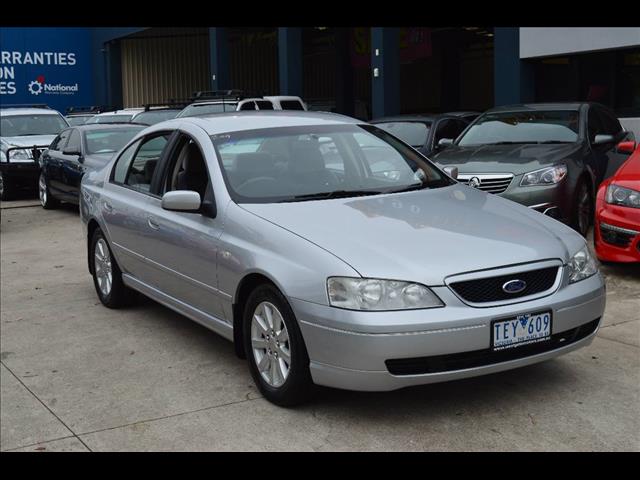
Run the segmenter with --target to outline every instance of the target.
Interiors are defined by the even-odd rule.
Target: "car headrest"
[[[187,145],[186,157],[184,163],[184,171],[194,174],[203,173],[206,171],[206,165],[203,157],[198,146],[192,142]]]
[[[266,153],[256,152],[244,153],[237,154],[235,161],[236,172],[244,174],[258,175],[265,173],[273,172],[275,164],[275,162],[272,156]]]
[[[300,141],[292,144],[290,166],[291,170],[297,172],[313,172],[323,170],[325,170],[325,164],[324,159],[319,149],[318,143],[314,141]]]

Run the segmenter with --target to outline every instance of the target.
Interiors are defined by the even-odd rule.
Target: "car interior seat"
[[[185,147],[183,165],[183,170],[177,175],[177,189],[182,190],[190,190],[198,192],[202,200],[204,197],[208,182],[208,176],[205,161],[198,146],[193,142],[189,142]]]

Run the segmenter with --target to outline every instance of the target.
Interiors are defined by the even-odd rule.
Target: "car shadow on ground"
[[[406,415],[422,412],[445,411],[447,415],[462,415],[478,408],[511,408],[506,402],[515,395],[524,395],[536,388],[540,392],[555,390],[568,383],[575,373],[572,366],[557,359],[512,370],[466,379],[410,387],[388,392],[361,392],[335,389],[326,387],[316,387],[309,402],[294,408],[302,412],[307,411],[313,414],[318,408],[324,411],[345,410],[363,420],[381,415],[402,418]],[[215,351],[218,362],[243,363],[248,383],[253,383],[245,360],[239,359],[235,354],[233,344],[217,334],[140,294],[131,309],[148,311],[164,327],[179,331],[182,340],[188,343],[196,341],[205,348]]]

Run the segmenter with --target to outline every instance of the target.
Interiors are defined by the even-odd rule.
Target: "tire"
[[[315,389],[309,369],[309,357],[295,315],[282,293],[272,284],[265,283],[257,287],[249,296],[245,305],[243,319],[243,336],[245,349],[249,364],[250,372],[259,390],[266,399],[279,406],[293,406],[307,401]],[[257,315],[262,321],[264,326],[272,327],[265,330],[255,318]],[[253,339],[260,339],[259,347],[255,348]],[[273,319],[269,323],[269,315]]]
[[[9,180],[6,175],[0,172],[0,200],[5,201],[12,200],[14,197],[14,190],[12,185],[8,182]]]
[[[594,209],[593,195],[590,190],[587,183],[584,179],[579,181],[575,191],[574,199],[572,207],[571,222],[571,227],[586,238],[588,231],[593,219]]]
[[[59,201],[51,195],[46,177],[42,171],[39,176],[38,187],[38,193],[41,205],[45,209],[56,209],[59,205]]]
[[[122,278],[122,273],[113,255],[106,238],[100,228],[95,228],[90,245],[90,257],[92,264],[92,274],[96,291],[102,304],[109,308],[119,308],[130,304],[134,296],[134,292],[124,285]]]

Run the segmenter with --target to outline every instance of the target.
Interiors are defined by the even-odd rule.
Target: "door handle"
[[[152,218],[154,217],[148,217],[148,223],[149,227],[155,230],[158,230],[159,228],[159,224]]]
[[[103,201],[103,208],[106,212],[111,213],[113,210],[113,208],[111,204],[105,201],[104,203]]]

